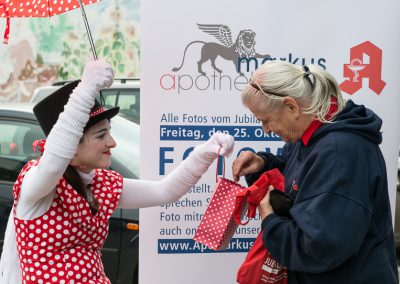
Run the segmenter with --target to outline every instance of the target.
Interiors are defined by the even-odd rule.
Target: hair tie
[[[304,75],[308,80],[310,83],[312,87],[313,88],[314,88],[314,84],[312,78],[311,80],[310,75],[312,75],[312,74],[308,66],[307,65],[303,65],[302,67],[305,73]]]
[[[306,65],[304,65],[302,66],[306,76],[307,76],[311,75],[311,72],[308,66]]]

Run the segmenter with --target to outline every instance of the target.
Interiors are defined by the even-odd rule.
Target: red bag
[[[237,282],[241,284],[258,284],[262,283],[277,284],[287,284],[287,269],[279,264],[267,250],[263,245],[262,236],[262,232],[260,232],[253,245],[249,251],[244,262],[239,269],[237,275]],[[240,193],[237,197],[235,212],[235,220],[237,223],[241,223],[241,216],[238,214],[243,211],[243,202],[247,202],[249,207],[248,214],[249,219],[255,217],[256,209],[258,205],[268,191],[271,184],[277,190],[284,191],[284,178],[277,168],[264,173],[256,182],[245,191]]]
[[[270,254],[266,249],[263,244],[262,237],[262,232],[260,232],[253,245],[249,251],[244,262],[239,269],[237,275],[237,279],[236,279],[239,284],[259,284],[263,283],[274,284],[287,284],[287,269],[279,264]]]
[[[231,180],[219,177],[212,198],[196,231],[194,238],[195,241],[205,245],[209,248],[215,250],[222,250],[227,248],[231,239],[235,232],[238,226],[233,217],[237,195],[247,188]],[[243,213],[238,212],[237,214],[244,214],[245,206],[243,208]]]

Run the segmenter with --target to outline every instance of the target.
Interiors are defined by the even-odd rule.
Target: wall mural
[[[0,102],[28,102],[35,89],[41,86],[50,85],[57,81],[78,79],[86,63],[92,56],[89,42],[79,8],[66,13],[48,18],[35,18],[11,19],[10,39],[8,45],[0,43]],[[140,53],[139,20],[139,0],[105,0],[85,6],[85,9],[95,44],[98,57],[107,60],[114,68],[116,78],[139,77],[140,73],[139,57]],[[5,19],[0,17],[0,36],[4,34]]]

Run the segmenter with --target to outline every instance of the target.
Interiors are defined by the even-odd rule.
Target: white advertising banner
[[[241,2],[224,0],[214,1],[153,0],[141,2],[141,179],[159,180],[174,169],[190,152],[193,147],[207,140],[215,131],[228,132],[235,137],[235,149],[231,158],[226,159],[226,178],[232,178],[231,169],[232,161],[243,150],[279,152],[284,144],[275,134],[265,135],[253,115],[241,105],[240,93],[257,67],[269,60],[284,60],[298,65],[315,64],[327,70],[336,77],[345,96],[374,110],[383,120],[383,142],[381,146],[387,163],[391,203],[394,210],[398,148],[400,137],[398,123],[400,119],[400,85],[398,81],[400,70],[400,38],[398,33],[400,2],[394,0],[381,2],[361,0],[354,1],[336,0],[279,1],[251,0]],[[239,227],[227,250],[219,252],[212,251],[193,241],[194,234],[213,192],[217,166],[215,162],[191,191],[174,204],[140,210],[140,283],[146,284],[167,283],[171,284],[236,283],[236,273],[254,239],[260,230],[260,221],[258,217],[247,225]],[[241,183],[245,185],[243,177]]]

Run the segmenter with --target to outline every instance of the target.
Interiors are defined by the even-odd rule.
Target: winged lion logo
[[[270,54],[262,55],[255,51],[255,46],[256,42],[255,39],[256,33],[250,29],[241,30],[238,35],[235,42],[232,41],[232,36],[230,28],[228,26],[220,24],[197,24],[199,29],[215,37],[220,43],[215,42],[195,41],[190,42],[185,48],[181,65],[172,69],[175,72],[179,71],[183,66],[187,49],[193,44],[197,43],[202,44],[200,60],[197,62],[198,66],[198,72],[205,76],[206,74],[202,69],[202,64],[209,60],[211,61],[211,65],[218,73],[222,73],[222,70],[215,65],[215,60],[219,56],[229,61],[232,61],[237,72],[241,75],[243,75],[239,68],[240,58],[270,58]]]

